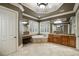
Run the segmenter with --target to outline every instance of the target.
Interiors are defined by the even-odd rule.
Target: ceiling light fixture
[[[22,22],[22,24],[27,24],[27,22]]]
[[[54,22],[55,24],[60,23],[62,23],[62,21],[58,20]]]
[[[44,8],[49,4],[47,3],[37,3],[37,4],[40,8]]]

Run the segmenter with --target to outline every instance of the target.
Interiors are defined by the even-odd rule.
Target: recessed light
[[[57,27],[62,27],[59,25],[57,25]]]
[[[22,24],[27,24],[27,22],[22,22]]]
[[[55,24],[59,23],[63,23],[62,22],[61,20],[56,20],[58,21],[54,21]]]

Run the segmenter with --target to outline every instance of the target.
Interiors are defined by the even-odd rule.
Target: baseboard
[[[75,48],[78,52],[79,50],[78,48]]]
[[[17,48],[19,49],[23,47],[23,44],[22,44]]]

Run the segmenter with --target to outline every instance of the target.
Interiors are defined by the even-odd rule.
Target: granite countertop
[[[35,34],[28,34],[26,35],[22,35],[22,37],[31,36],[37,35]]]
[[[58,35],[69,36],[74,36],[76,35],[70,34],[59,34],[51,33],[49,34]]]

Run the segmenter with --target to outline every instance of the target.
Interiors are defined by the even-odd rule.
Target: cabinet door
[[[52,42],[52,38],[50,36],[48,39],[48,42]]]
[[[61,44],[62,40],[61,36],[58,36],[57,39],[57,43],[60,44]]]
[[[57,43],[57,37],[55,36],[53,36],[52,41],[53,39],[53,43]]]
[[[70,46],[75,48],[76,46],[76,41],[75,37],[70,37],[69,40],[69,46]]]
[[[52,37],[49,33],[48,38],[48,42],[52,42]]]
[[[53,35],[49,35],[48,38],[48,42],[52,42],[53,44]]]
[[[62,41],[63,46],[64,45],[68,45],[68,37],[67,36],[63,36]]]

